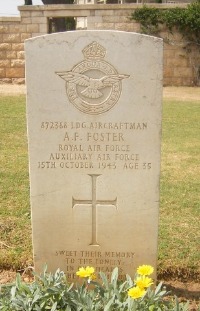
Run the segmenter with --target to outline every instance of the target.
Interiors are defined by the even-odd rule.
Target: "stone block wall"
[[[161,34],[164,41],[170,42],[170,44],[164,42],[164,85],[179,86],[190,86],[199,85],[199,74],[198,72],[200,64],[200,57],[199,50],[197,46],[193,45],[188,46],[189,49],[185,48],[186,44],[183,40],[182,35],[179,33],[172,34],[166,31]]]
[[[86,4],[84,5],[57,5],[35,6],[19,6],[20,16],[16,18],[4,17],[0,17],[0,83],[25,83],[24,48],[24,40],[36,36],[48,33],[49,25],[49,19],[53,17],[64,17],[87,18],[87,30],[113,30],[124,31],[139,32],[140,25],[130,19],[131,13],[137,8],[142,6],[142,4]],[[194,67],[191,63],[191,60],[185,50],[178,44],[170,44],[164,43],[164,85],[185,86],[190,86],[194,85],[195,78]],[[167,8],[176,6],[185,7],[185,4],[159,4],[147,4],[154,7]],[[169,40],[169,34],[164,34]],[[194,59],[198,55],[193,55]]]
[[[21,25],[21,18],[0,18],[0,80],[3,82],[12,83],[10,82],[24,83],[24,46],[23,48],[24,34],[26,37],[26,30],[24,26],[25,25]]]
[[[25,83],[25,71],[24,40],[32,37],[38,35],[47,34],[47,27],[43,28],[43,19],[38,19],[32,24],[31,13],[26,11],[21,13],[21,17],[0,17],[0,83],[14,83],[21,84]],[[41,14],[40,10],[34,13],[38,18]]]
[[[164,48],[164,73],[163,71],[164,79],[164,85],[171,86],[193,86],[195,83],[194,71],[192,66],[191,65],[190,60],[187,54],[183,49],[178,46],[170,45],[165,43]]]

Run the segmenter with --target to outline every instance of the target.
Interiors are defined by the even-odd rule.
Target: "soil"
[[[200,284],[195,282],[190,281],[186,282],[181,282],[177,280],[171,279],[173,280],[163,280],[163,285],[166,286],[167,291],[170,291],[172,295],[176,295],[179,299],[179,301],[185,301],[189,300],[190,304],[189,311],[197,311],[200,306]],[[187,100],[195,100],[200,101],[200,87],[163,87],[163,94],[164,98],[177,99],[182,101]],[[26,93],[26,89],[25,85],[0,84],[0,95],[20,95]],[[12,271],[0,270],[0,284],[11,283],[15,280],[16,272]],[[24,281],[28,282],[33,281],[29,274],[22,274]]]

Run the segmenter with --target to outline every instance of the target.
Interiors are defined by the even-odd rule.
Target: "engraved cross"
[[[72,208],[74,208],[76,204],[77,205],[91,205],[92,207],[92,241],[90,244],[90,245],[95,246],[99,246],[98,242],[97,241],[97,206],[100,205],[112,205],[116,207],[117,199],[116,197],[114,200],[97,200],[96,195],[96,181],[100,174],[87,174],[91,177],[92,181],[92,198],[91,200],[87,200],[75,199],[72,197]]]

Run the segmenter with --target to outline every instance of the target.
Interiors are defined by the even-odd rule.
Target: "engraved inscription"
[[[118,101],[120,97],[122,85],[121,81],[130,76],[126,74],[118,74],[117,70],[109,63],[103,60],[106,54],[106,49],[96,42],[93,42],[85,47],[83,51],[85,58],[85,60],[75,65],[71,71],[56,72],[56,74],[66,81],[66,89],[69,100],[77,109],[87,114],[95,115],[104,113],[112,108]]]
[[[146,122],[72,122],[62,122],[58,121],[54,122],[51,121],[41,122],[41,129],[48,130],[57,130],[65,128],[70,129],[84,129],[95,130],[93,129],[100,130],[104,129],[111,130],[109,129],[116,130],[147,130],[148,128],[148,123]]]
[[[124,271],[124,267],[125,263],[132,264],[135,257],[135,253],[131,251],[104,251],[100,250],[96,251],[82,250],[66,250],[57,250],[54,256],[63,258],[65,262],[65,266],[64,270],[69,280],[70,279],[76,279],[76,272],[80,266],[85,266],[89,265],[94,266],[97,273],[101,271],[105,273],[109,278],[116,265],[119,269],[119,279],[123,280],[126,276],[126,272]]]
[[[87,174],[91,177],[92,181],[92,199],[90,200],[86,200],[76,199],[72,198],[72,207],[73,209],[75,205],[92,205],[92,241],[90,245],[93,246],[99,246],[98,242],[97,241],[97,211],[96,209],[98,205],[105,205],[107,206],[112,205],[116,207],[117,202],[117,198],[116,198],[113,200],[97,200],[96,195],[96,182],[97,178],[101,175],[97,174]]]
[[[137,139],[138,135],[140,135],[141,139],[147,139],[152,126],[147,122],[103,122],[59,121],[43,121],[41,124],[41,129],[48,140],[49,134],[56,131],[57,133],[58,140],[56,145],[51,147],[47,154],[47,157],[38,162],[37,168],[42,169],[68,169],[66,170],[76,169],[87,170],[86,173],[93,173],[93,171],[88,171],[88,169],[95,170],[95,173],[102,173],[102,170],[106,171],[110,170],[133,171],[142,171],[151,172],[153,165],[152,160],[154,159],[148,155],[142,154],[139,150],[138,145],[134,143]],[[130,139],[130,131],[131,133],[131,142]]]

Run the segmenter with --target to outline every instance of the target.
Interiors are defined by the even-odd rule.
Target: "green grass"
[[[0,268],[9,268],[18,269],[32,261],[31,248],[31,231],[30,216],[29,193],[28,166],[27,144],[26,131],[25,108],[25,96],[19,96],[17,97],[1,97],[0,106],[0,176],[0,251]]]
[[[200,210],[199,203],[200,175],[199,166],[200,145],[199,134],[200,104],[196,101],[186,102],[165,100],[163,110],[162,164],[161,169],[161,200],[160,215],[158,272],[160,277],[177,277],[181,279],[200,279]],[[12,97],[1,97],[0,106],[0,217],[0,268],[15,269],[20,269],[32,264],[31,233],[29,196],[28,163],[25,111],[25,96],[14,96]]]
[[[182,279],[187,278],[199,279],[200,274],[200,198],[199,194],[200,184],[200,170],[199,166],[200,146],[199,134],[200,106],[199,102],[167,101],[165,99],[163,109],[163,125],[161,175],[161,195],[160,218],[159,243],[159,273],[165,275],[173,275]]]

